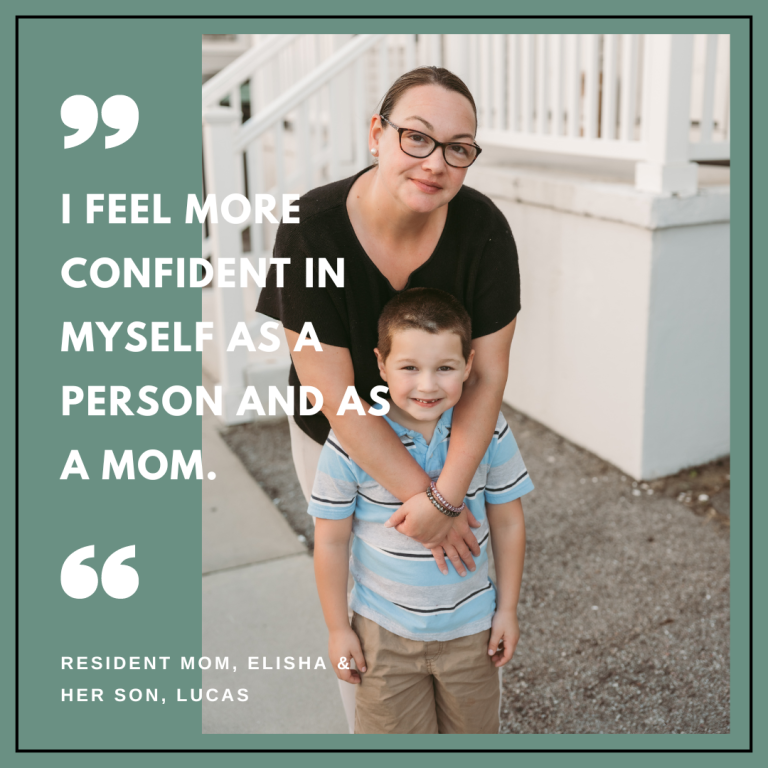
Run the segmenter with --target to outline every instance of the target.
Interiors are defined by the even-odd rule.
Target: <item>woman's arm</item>
[[[360,672],[366,672],[365,662],[358,637],[350,626],[348,617],[347,593],[349,546],[353,516],[340,520],[316,519],[314,561],[317,588],[326,624],[329,631],[329,657],[338,678],[353,684],[361,683]],[[350,667],[352,658],[359,672]]]
[[[508,372],[510,349],[515,330],[516,319],[500,330],[474,340],[472,345],[475,352],[472,371],[466,383],[460,400],[454,409],[451,435],[446,462],[437,483],[439,490],[448,501],[457,506],[461,504],[476,470],[491,441],[501,405]],[[442,546],[455,565],[456,551],[466,563],[464,544],[469,528],[465,514],[455,518],[448,518],[435,512],[427,497],[423,494],[406,502],[390,519],[399,531],[430,548]]]
[[[497,332],[474,340],[475,355],[471,374],[464,387],[461,399],[454,410],[450,442],[446,462],[440,475],[439,486],[441,492],[450,502],[461,504],[476,470],[491,441],[501,406],[508,374],[510,349],[517,320],[513,320],[509,325]]]

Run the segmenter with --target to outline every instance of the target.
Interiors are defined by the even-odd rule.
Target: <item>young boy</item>
[[[498,733],[499,723],[499,669],[511,659],[520,634],[516,613],[523,568],[525,533],[520,497],[534,489],[510,429],[500,413],[494,435],[466,495],[465,504],[481,525],[474,531],[481,549],[474,571],[462,578],[451,565],[447,574],[441,573],[432,554],[417,542],[384,524],[401,503],[351,460],[331,430],[321,454],[309,511],[316,519],[314,559],[317,586],[329,634],[329,657],[339,679],[356,684],[355,733]],[[407,449],[435,482],[446,459],[453,407],[458,401],[472,364],[470,317],[460,303],[446,292],[421,288],[400,293],[387,304],[380,318],[377,357],[381,376],[388,385],[391,405],[387,419]],[[456,511],[433,484],[428,494],[437,511],[453,516]],[[487,543],[491,535],[497,578],[496,587],[488,578]],[[348,616],[347,583],[349,567],[355,580],[349,605],[354,612],[351,627]],[[350,533],[355,534],[349,558]]]

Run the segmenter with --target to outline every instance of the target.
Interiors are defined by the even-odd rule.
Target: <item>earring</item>
[[[370,151],[373,156],[377,156],[378,154],[378,149],[376,148],[371,148]]]

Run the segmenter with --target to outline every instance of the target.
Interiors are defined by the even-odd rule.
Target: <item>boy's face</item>
[[[447,331],[434,334],[415,329],[394,332],[390,354],[384,362],[379,351],[375,350],[382,379],[387,382],[391,399],[395,406],[415,420],[422,421],[435,421],[446,411],[459,401],[462,392],[463,382],[469,377],[474,351],[470,352],[469,360],[464,360],[461,341],[457,334]]]

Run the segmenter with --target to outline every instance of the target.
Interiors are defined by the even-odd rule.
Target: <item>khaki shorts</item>
[[[448,641],[415,641],[395,635],[367,618],[354,613],[352,625],[360,640],[368,671],[362,675],[362,682],[356,689],[355,734],[391,733],[418,734],[450,733],[457,734],[496,734],[499,729],[499,706],[500,696],[499,673],[487,653],[490,630]]]

